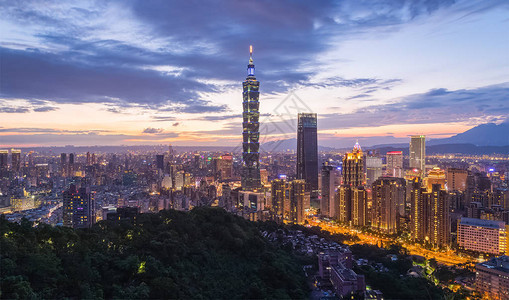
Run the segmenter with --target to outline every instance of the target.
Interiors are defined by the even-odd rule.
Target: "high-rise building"
[[[304,206],[306,199],[304,198],[309,197],[309,192],[306,191],[306,184],[304,180],[294,180],[290,182],[289,189],[289,195],[290,209],[289,220],[295,223],[300,224],[304,222],[304,210],[305,210]]]
[[[11,167],[12,171],[17,172],[19,172],[21,168],[21,150],[17,149],[11,149]]]
[[[318,187],[318,157],[317,134],[317,113],[298,113],[298,120],[297,145],[297,178],[305,180],[307,185],[307,189],[315,196],[317,195]]]
[[[156,167],[158,171],[163,172],[164,170],[164,154],[159,154],[157,155],[156,156]]]
[[[336,185],[335,187],[336,175],[336,171],[334,167],[329,165],[323,165],[321,169],[321,206],[320,204],[321,211],[321,215],[327,217],[335,217],[337,213],[336,210],[337,209],[334,203],[335,197],[335,193]]]
[[[403,152],[401,151],[390,151],[386,153],[386,175],[389,176],[394,177],[403,178]]]
[[[355,187],[348,185],[341,185],[337,190],[335,198],[336,215],[335,217],[340,223],[356,226],[365,226],[367,223],[367,192],[363,186]]]
[[[450,228],[449,197],[446,191],[442,189],[440,184],[433,184],[430,192],[425,188],[421,188],[416,181],[414,187],[411,191],[411,224],[412,238],[416,241],[425,243],[435,248],[439,248],[448,246],[450,242]]]
[[[343,160],[343,184],[348,185],[355,187],[361,186],[365,184],[363,154],[360,144],[356,143],[351,153],[345,153]]]
[[[352,208],[351,210],[352,204],[352,198],[351,194],[353,189],[348,185],[341,185],[336,192],[336,196],[338,205],[338,209],[337,218],[340,223],[346,224],[350,222],[352,218],[351,219]]]
[[[268,173],[267,169],[261,169],[260,172],[261,184],[263,185],[267,185],[269,182],[268,177]]]
[[[367,192],[364,187],[360,186],[362,187],[353,188],[350,194],[352,198],[351,201],[351,224],[354,226],[365,226],[367,223],[367,216],[368,218],[367,209],[367,201],[368,197]]]
[[[8,150],[0,150],[0,173],[7,171],[8,165]],[[1,173],[0,175],[2,175]]]
[[[233,168],[232,170],[233,162],[233,157],[230,155],[223,155],[214,159],[214,171],[216,178],[223,180],[230,179],[232,178],[233,174]]]
[[[372,211],[371,225],[373,229],[389,234],[392,234],[398,231],[397,223],[398,217],[404,214],[405,192],[405,180],[401,178],[391,177],[383,177],[375,181],[372,186]]]
[[[271,184],[271,211],[275,214],[279,216],[285,215],[285,204],[289,201],[289,197],[288,184],[285,180],[281,179],[274,179]]]
[[[67,158],[67,154],[65,153],[61,153],[60,158],[60,168],[61,176],[63,177],[67,176],[68,167]]]
[[[95,221],[95,204],[93,196],[88,188],[84,187],[78,188],[73,184],[63,193],[63,225],[75,228],[86,228],[91,226]]]
[[[86,155],[86,165],[89,166],[92,164],[91,161],[91,156],[90,152],[87,152]]]
[[[380,177],[382,176],[382,160],[380,157],[374,156],[367,156],[366,159],[366,183],[369,187],[376,180]]]
[[[69,155],[68,168],[68,173],[67,171],[68,176],[74,176],[75,166],[75,155],[74,153],[70,153]]]
[[[425,150],[425,135],[416,135],[411,137],[411,140],[409,150],[409,158],[410,156],[409,162],[410,168],[415,169],[419,169],[422,175],[420,176],[424,176],[425,172],[425,162],[426,164],[425,157],[426,157]]]
[[[446,182],[448,191],[456,191],[465,192],[467,187],[468,170],[452,168],[448,168],[450,169],[447,169],[447,178]]]
[[[256,80],[255,73],[255,68],[252,57],[252,45],[250,48],[250,57],[247,69],[247,77],[243,84],[243,154],[242,177],[242,188],[245,190],[251,190],[259,188],[261,185],[260,175],[259,154],[259,81]]]

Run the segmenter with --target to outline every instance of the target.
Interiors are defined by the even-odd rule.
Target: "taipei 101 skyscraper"
[[[253,49],[250,45],[250,57],[247,69],[247,77],[243,84],[243,154],[242,177],[242,190],[253,190],[259,188],[261,185],[260,177],[259,154],[259,81],[256,80],[255,73],[255,68],[252,56]]]

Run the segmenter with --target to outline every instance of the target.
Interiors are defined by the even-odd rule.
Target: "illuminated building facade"
[[[309,191],[315,195],[318,191],[318,157],[317,134],[317,113],[298,113],[298,120],[297,145],[297,178],[305,180]]]
[[[93,196],[89,189],[84,187],[78,188],[73,184],[63,192],[63,225],[66,226],[76,228],[90,228],[95,221],[95,204]]]
[[[285,180],[281,179],[274,179],[271,184],[271,209],[273,213],[280,216],[285,215],[285,205],[289,200],[288,184]]]
[[[289,185],[289,197],[290,207],[289,220],[295,223],[300,224],[304,222],[304,213],[305,207],[306,197],[309,197],[309,192],[306,192],[306,182],[303,180],[292,180]]]
[[[416,135],[411,137],[410,147],[409,148],[410,164],[410,168],[414,169],[415,168],[420,170],[421,174],[425,174],[425,135]]]
[[[442,189],[440,184],[433,184],[430,192],[425,188],[420,188],[416,182],[411,192],[411,217],[412,219],[411,224],[412,238],[416,241],[428,244],[435,248],[440,248],[448,246],[450,242],[450,224],[449,201],[449,197],[446,191]]]
[[[261,185],[260,175],[259,154],[259,81],[256,80],[255,73],[255,68],[252,57],[252,45],[250,48],[250,57],[247,69],[248,76],[243,83],[243,154],[242,177],[242,188],[245,190],[253,190],[259,188]]]
[[[368,198],[367,191],[362,187],[352,188],[351,194],[350,194],[352,198],[351,203],[351,224],[354,226],[363,226],[367,225],[367,220],[368,216],[367,209],[367,196]]]
[[[336,214],[335,219],[344,224],[356,226],[365,226],[367,223],[367,192],[362,186],[358,187],[354,187],[347,185],[341,185],[336,192],[336,199],[335,203],[336,209]]]
[[[372,211],[371,227],[374,229],[387,234],[392,234],[398,232],[397,223],[398,216],[404,215],[405,191],[405,182],[403,178],[389,177],[383,177],[375,181],[372,186]]]
[[[457,239],[459,248],[465,250],[473,251],[485,254],[501,255],[506,253],[507,249],[507,227],[503,221],[484,220],[480,219],[468,218],[463,217],[458,221]]]
[[[361,186],[365,184],[364,167],[364,159],[362,150],[359,144],[356,143],[351,153],[346,153],[343,159],[343,184],[348,185],[355,187]]]
[[[427,191],[429,192],[432,190],[432,186],[435,184],[439,184],[441,189],[445,189],[446,179],[445,171],[437,167],[434,167],[428,174],[428,175],[425,180],[426,182]]]
[[[386,175],[389,176],[394,177],[403,178],[403,152],[401,151],[390,151],[386,153]]]
[[[327,217],[335,217],[337,213],[336,212],[336,206],[334,205],[335,191],[336,171],[334,167],[329,165],[323,165],[321,169],[321,200],[320,207],[321,215]]]

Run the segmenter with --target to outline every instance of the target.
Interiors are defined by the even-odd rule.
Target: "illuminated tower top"
[[[248,78],[256,79],[255,78],[255,68],[252,56],[253,52],[253,47],[254,46],[250,45],[250,57],[248,66],[247,71]]]

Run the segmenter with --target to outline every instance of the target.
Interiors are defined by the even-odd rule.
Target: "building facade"
[[[359,144],[356,143],[351,153],[345,153],[343,160],[343,177],[342,177],[344,185],[348,185],[354,187],[362,186],[365,182],[364,169],[364,159],[362,150]]]
[[[310,192],[315,195],[318,191],[318,156],[317,133],[317,113],[298,113],[298,120],[297,145],[297,170],[296,168],[297,179],[302,179],[306,181],[307,189]]]
[[[401,151],[390,151],[386,153],[386,174],[387,176],[403,178],[403,152]]]
[[[309,192],[306,191],[306,182],[303,180],[292,180],[289,185],[289,197],[290,207],[289,220],[294,223],[300,224],[304,222],[306,197],[309,197]]]
[[[463,217],[458,221],[457,236],[458,246],[460,249],[487,254],[499,255],[506,254],[507,248],[507,225],[502,221],[484,220],[480,219],[468,218]]]
[[[321,169],[321,200],[320,207],[321,215],[327,217],[335,217],[337,213],[336,211],[337,209],[335,205],[334,206],[335,200],[335,192],[336,188],[335,184],[336,178],[336,171],[334,167],[329,165],[324,165]]]
[[[419,169],[421,172],[421,174],[425,174],[425,137],[424,135],[413,135],[411,139],[409,150],[409,164],[410,168],[415,169]]]
[[[399,216],[404,215],[405,191],[405,182],[403,178],[389,177],[383,177],[375,181],[372,186],[372,208],[371,227],[376,230],[388,234],[393,234],[398,232],[397,221]]]
[[[84,187],[78,188],[72,183],[69,188],[63,192],[63,225],[66,226],[76,228],[90,228],[95,222],[95,202],[92,194],[89,188]]]

